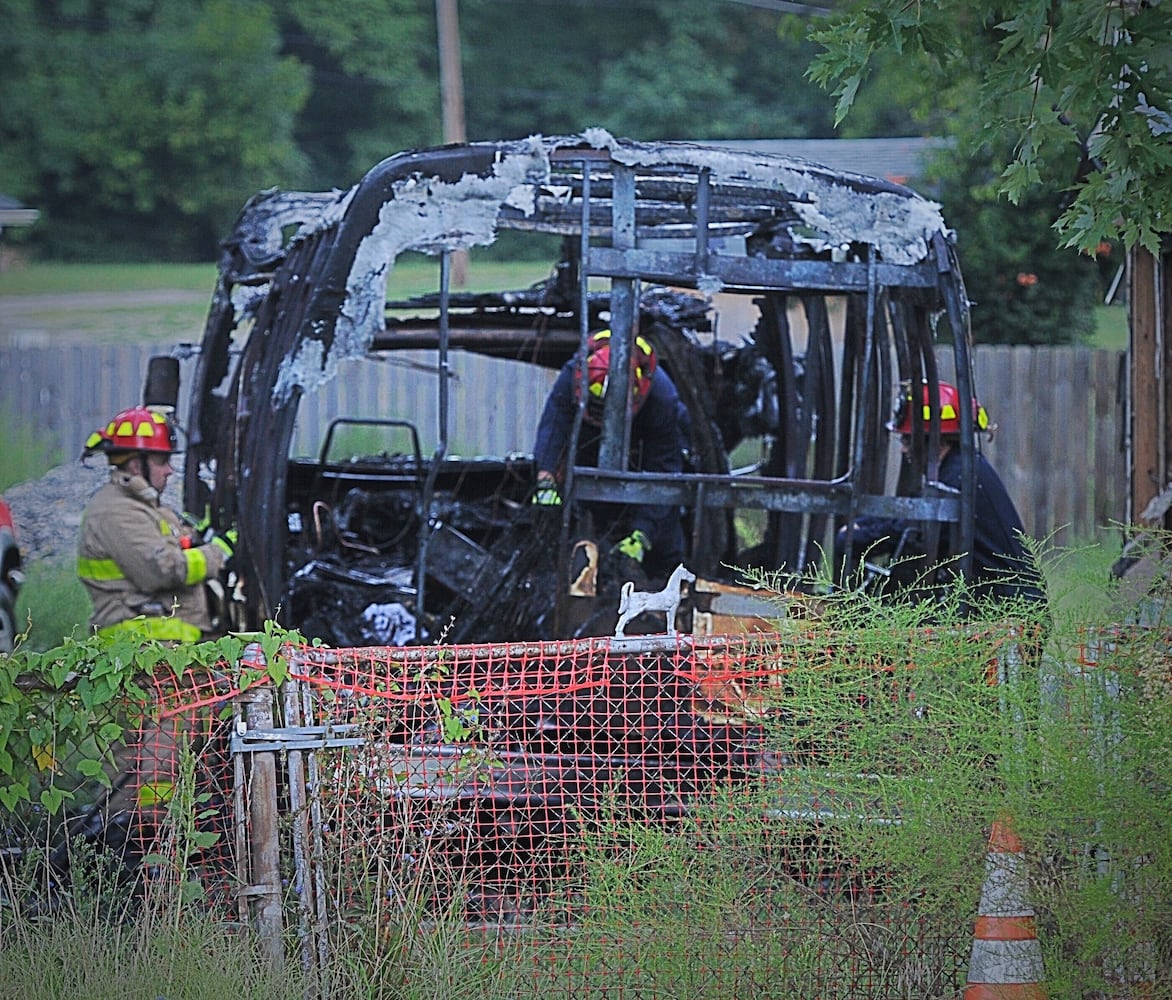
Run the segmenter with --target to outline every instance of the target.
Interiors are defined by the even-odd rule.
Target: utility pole
[[[437,31],[438,37],[443,139],[444,143],[463,143],[467,141],[465,118],[458,12],[458,0],[436,0]],[[455,287],[465,287],[467,283],[468,256],[466,251],[460,250],[451,254],[451,281]]]

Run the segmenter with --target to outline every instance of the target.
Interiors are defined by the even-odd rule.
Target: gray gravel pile
[[[25,568],[43,562],[72,567],[76,560],[78,535],[82,514],[90,498],[108,479],[108,464],[98,455],[88,463],[74,462],[55,467],[40,479],[12,486],[2,492],[11,508]],[[164,495],[165,502],[177,509],[181,508],[182,459],[175,458],[175,469]]]

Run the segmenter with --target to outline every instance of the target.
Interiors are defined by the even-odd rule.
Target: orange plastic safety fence
[[[330,921],[395,925],[403,920],[460,920],[474,943],[477,932],[551,935],[580,959],[556,962],[556,976],[535,957],[534,985],[554,995],[575,995],[571,982],[618,983],[616,995],[637,995],[675,977],[743,977],[756,990],[777,982],[777,963],[815,961],[823,981],[849,996],[874,974],[874,941],[822,943],[812,960],[799,911],[826,921],[881,927],[882,945],[914,964],[930,954],[938,986],[956,985],[970,941],[967,926],[941,937],[937,929],[919,927],[912,902],[885,897],[885,873],[859,868],[836,843],[835,825],[845,818],[880,824],[894,821],[877,805],[842,800],[809,777],[843,756],[827,754],[834,736],[793,715],[794,684],[839,672],[826,696],[845,699],[862,712],[882,703],[916,719],[915,662],[918,647],[932,636],[911,634],[902,650],[888,638],[881,653],[815,636],[716,636],[414,648],[296,649],[289,652],[290,676],[301,688],[306,723],[363,738],[362,746],[319,751],[315,792],[321,813],[320,877],[328,887]],[[1012,630],[974,638],[957,665],[983,679]],[[670,927],[693,929],[674,949],[664,938]],[[675,952],[679,970],[658,968]],[[657,939],[654,948],[637,946],[646,934]]]
[[[466,930],[461,945],[500,959],[503,939],[542,943],[525,952],[531,987],[551,995],[644,995],[667,982],[683,995],[704,983],[766,992],[808,968],[808,995],[869,996],[877,983],[921,982],[925,996],[959,991],[971,942],[971,921],[943,931],[928,920],[914,899],[891,896],[883,871],[866,870],[842,852],[836,824],[899,822],[881,803],[844,800],[817,779],[827,766],[870,769],[875,761],[843,755],[836,734],[796,712],[795,686],[826,678],[825,696],[905,722],[909,738],[934,734],[917,680],[917,662],[942,633],[920,630],[870,651],[857,640],[822,635],[657,637],[443,647],[336,649],[285,646],[289,684],[273,697],[275,727],[291,734],[288,753],[278,750],[282,881],[289,894],[289,921],[336,940],[341,927],[415,927],[456,919]],[[225,912],[246,913],[241,857],[253,852],[247,754],[230,753],[241,685],[229,665],[205,675],[155,676],[153,720],[133,739],[142,857],[159,845],[148,819],[162,807],[141,796],[146,776],[177,779],[177,757],[167,749],[181,738],[196,750],[199,829],[219,836],[194,856],[198,874]],[[955,646],[955,668],[993,685],[1020,634],[1007,626],[972,633]],[[1076,674],[1109,665],[1112,653],[1129,635],[1097,632],[1074,651],[1069,697],[1081,696]],[[293,851],[286,838],[303,821],[306,839]]]

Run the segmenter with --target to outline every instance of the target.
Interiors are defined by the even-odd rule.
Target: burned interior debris
[[[754,613],[742,600],[740,567],[757,567],[801,577],[848,554],[831,551],[835,528],[857,514],[908,516],[960,535],[960,552],[971,542],[972,487],[953,493],[936,485],[931,445],[900,463],[883,428],[900,383],[936,382],[939,351],[963,395],[972,392],[967,303],[950,234],[934,204],[902,186],[789,158],[681,143],[639,143],[591,129],[581,135],[455,145],[391,155],[349,190],[322,193],[262,192],[249,201],[223,246],[212,309],[187,382],[185,505],[239,532],[240,628],[272,619],[336,646],[554,638],[613,632],[619,584],[607,563],[606,523],[580,516],[585,505],[643,500],[680,508],[689,567],[699,578],[681,612],[686,630],[713,631]],[[506,454],[459,456],[451,438],[453,357],[494,358],[540,376],[530,390],[483,380],[473,395],[485,415],[511,412],[519,392],[537,393],[600,325],[613,329],[616,357],[625,358],[634,330],[650,340],[688,410],[687,467],[681,476],[626,471],[625,453],[630,417],[620,403],[603,414],[599,464],[568,470],[565,504],[553,515],[529,504],[534,486],[531,428]],[[331,417],[315,456],[290,452],[307,399],[351,378],[351,365],[411,357],[413,388],[428,382],[428,412],[413,411],[404,395]],[[490,244],[506,231],[557,247],[547,280],[527,289],[471,293],[452,285],[453,253]],[[388,302],[388,275],[407,253],[435,257],[435,291]],[[336,456],[338,439],[354,429],[384,432],[395,446]],[[972,482],[973,454],[967,451],[965,483]]]

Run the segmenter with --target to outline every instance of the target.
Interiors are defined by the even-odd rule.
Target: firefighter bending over
[[[536,434],[534,453],[538,481],[533,503],[547,506],[560,505],[575,413],[585,393],[584,421],[579,434],[578,453],[574,464],[592,466],[598,462],[603,403],[609,379],[611,330],[605,329],[591,334],[586,347],[586,387],[582,386],[580,357],[576,355],[563,367],[548,396]],[[680,473],[683,469],[685,441],[682,405],[676,387],[666,372],[657,367],[654,347],[644,338],[636,335],[631,347],[631,423],[630,460],[631,468],[649,472]],[[626,518],[618,514],[616,505],[591,505],[595,518],[604,517],[603,530],[627,533],[613,546],[612,553],[641,566],[652,576],[670,572],[684,558],[684,539],[679,509],[670,506],[643,504],[628,509]]]
[[[171,456],[176,452],[174,430],[165,415],[141,406],[120,412],[87,440],[82,460],[98,452],[105,454],[110,465],[110,481],[93,496],[83,515],[79,545],[78,574],[92,601],[91,627],[102,633],[131,629],[149,639],[192,642],[214,637],[219,629],[213,621],[205,584],[218,578],[232,552],[232,536],[194,535],[177,513],[162,503],[161,496],[172,471]]]

